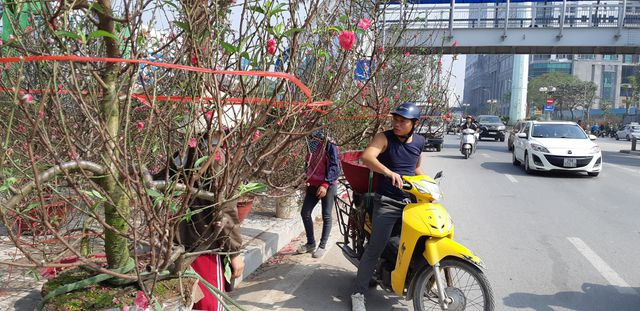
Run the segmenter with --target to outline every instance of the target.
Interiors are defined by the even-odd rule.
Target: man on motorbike
[[[424,175],[421,166],[421,155],[426,139],[420,135],[413,135],[417,122],[420,117],[420,109],[413,103],[403,103],[393,111],[392,129],[378,134],[363,152],[362,161],[369,168],[385,177],[377,179],[372,219],[372,231],[370,239],[359,264],[354,290],[351,296],[352,302],[352,311],[365,311],[364,294],[367,290],[376,265],[390,238],[393,228],[397,221],[401,220],[404,206],[411,202],[407,194],[401,189],[403,184],[402,176]]]

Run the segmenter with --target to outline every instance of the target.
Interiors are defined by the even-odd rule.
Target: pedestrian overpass
[[[384,27],[384,42],[385,47],[411,51],[415,53],[476,54],[640,54],[640,1],[632,0],[608,1],[547,1],[499,0],[421,0],[419,1],[403,1],[405,5],[386,4],[382,20]]]

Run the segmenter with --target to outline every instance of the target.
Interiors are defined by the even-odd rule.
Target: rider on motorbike
[[[461,129],[462,130],[469,128],[477,132],[479,129],[478,125],[474,122],[474,118],[470,115],[467,115],[466,118],[465,122],[462,124]]]
[[[364,294],[367,290],[377,262],[389,240],[394,226],[402,217],[404,206],[410,202],[406,193],[401,190],[403,183],[402,176],[425,175],[421,168],[421,155],[425,142],[424,136],[418,135],[413,135],[417,122],[420,117],[420,109],[413,103],[403,103],[392,112],[393,118],[393,129],[377,134],[367,148],[363,151],[362,158],[364,165],[387,178],[378,178],[375,193],[372,221],[372,232],[368,244],[360,261],[353,294],[351,295],[352,303],[352,310],[365,311]]]

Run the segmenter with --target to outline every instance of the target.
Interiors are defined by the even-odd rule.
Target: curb
[[[640,150],[626,150],[622,149],[624,150],[620,150],[620,153],[635,155],[639,155],[640,157]]]
[[[245,268],[240,280],[235,284],[237,285],[254,272],[264,263],[290,242],[304,232],[304,228],[301,218],[298,214],[290,219],[283,219],[277,218],[270,214],[256,212],[249,214],[243,223],[241,229],[244,241],[244,255]],[[312,218],[314,219],[320,215],[319,203],[313,211]]]

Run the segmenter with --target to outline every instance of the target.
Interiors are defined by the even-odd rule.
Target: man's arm
[[[425,174],[421,167],[422,156],[420,156],[416,165],[416,171],[415,169],[416,175],[425,175]]]
[[[375,172],[379,173],[391,179],[394,186],[401,188],[403,183],[400,175],[392,171],[382,164],[377,158],[379,154],[385,151],[387,146],[387,141],[386,137],[384,133],[380,133],[375,136],[373,140],[369,145],[363,152],[361,157],[364,164]]]

